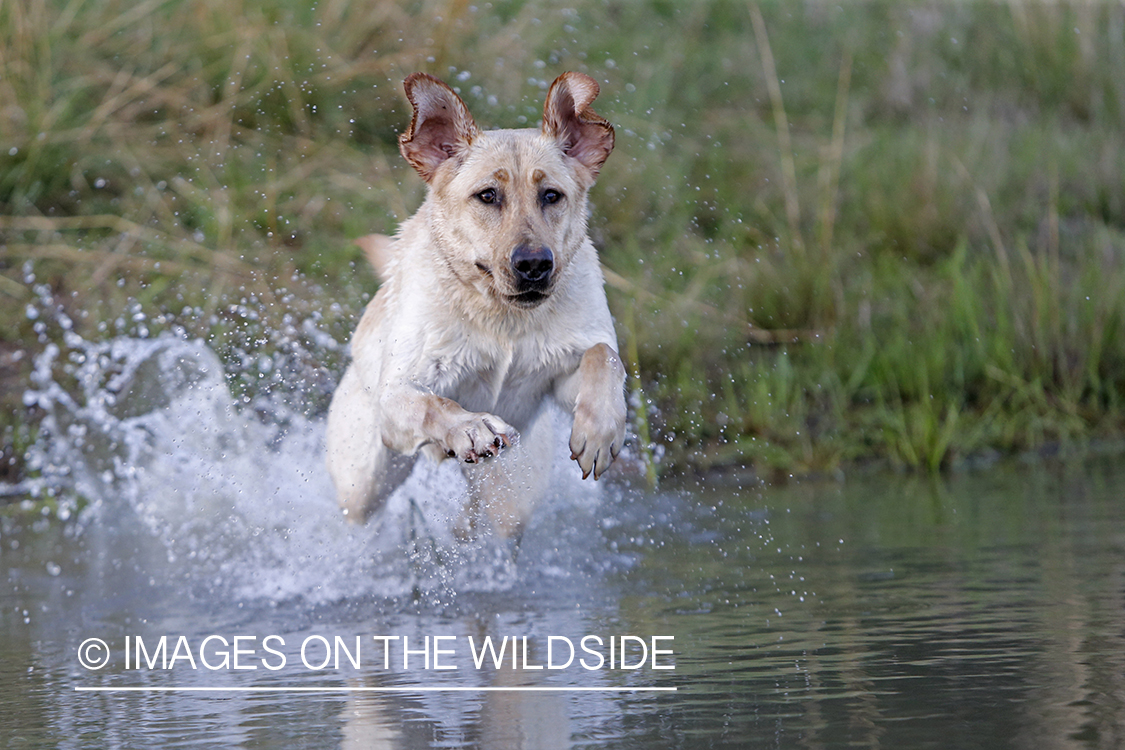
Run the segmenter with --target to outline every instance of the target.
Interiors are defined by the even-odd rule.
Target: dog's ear
[[[614,130],[608,122],[591,109],[590,105],[600,91],[596,81],[585,74],[574,72],[567,72],[559,76],[549,89],[544,108],[543,133],[559,141],[564,152],[586,166],[595,177],[614,147]]]
[[[400,136],[400,150],[403,156],[428,183],[431,179],[442,162],[460,153],[471,144],[479,131],[469,111],[458,95],[443,82],[425,73],[413,73],[404,80],[404,89],[413,109],[413,117],[408,130]]]

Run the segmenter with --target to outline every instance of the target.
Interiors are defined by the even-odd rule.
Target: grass
[[[29,0],[0,3],[0,381],[4,479],[17,481],[39,417],[20,403],[33,354],[59,333],[27,309],[60,308],[86,338],[178,328],[207,338],[224,359],[234,391],[300,393],[310,413],[323,409],[344,360],[300,321],[343,343],[376,285],[351,238],[392,228],[422,200],[422,184],[397,155],[396,136],[408,120],[400,79],[413,70],[429,71],[457,85],[481,124],[510,127],[536,124],[546,84],[564,69],[584,70],[603,82],[597,109],[617,126],[617,147],[594,192],[592,229],[610,277],[610,299],[634,373],[632,404],[664,471],[750,464],[765,476],[832,471],[868,460],[935,472],[977,457],[1121,439],[1125,426],[1125,10],[1112,4],[821,5],[637,2],[517,3],[394,3],[180,0]],[[290,367],[264,371],[257,355],[288,352]]]

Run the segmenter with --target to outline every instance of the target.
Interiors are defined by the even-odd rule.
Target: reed
[[[1116,4],[971,4],[943,10],[881,2],[855,6],[581,1],[566,7],[530,2],[325,3],[90,0],[72,3],[28,0],[0,5],[0,357],[5,445],[27,440],[37,420],[19,401],[31,355],[54,335],[25,314],[46,291],[86,337],[137,332],[121,311],[143,309],[146,332],[175,327],[208,338],[225,359],[232,388],[250,398],[263,389],[309,393],[309,410],[321,409],[345,355],[296,319],[343,343],[377,284],[350,240],[371,231],[389,231],[421,201],[422,187],[397,156],[396,137],[407,117],[399,82],[412,70],[430,71],[457,85],[482,124],[510,127],[536,124],[544,85],[563,69],[586,70],[604,83],[598,110],[617,125],[618,145],[593,195],[592,230],[600,246],[631,367],[640,441],[653,445],[663,470],[749,463],[766,476],[824,472],[870,459],[932,472],[980,457],[1125,435],[1125,83],[1125,10]],[[300,365],[265,374],[254,363],[281,350]],[[4,458],[19,475],[19,450]]]

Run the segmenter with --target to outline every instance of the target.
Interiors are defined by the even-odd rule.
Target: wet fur
[[[462,462],[470,489],[464,529],[471,529],[483,515],[504,536],[518,535],[545,487],[552,450],[551,420],[541,418],[545,399],[552,398],[575,418],[568,445],[584,476],[601,477],[621,449],[625,430],[624,376],[597,255],[586,233],[587,195],[613,145],[613,128],[589,107],[599,90],[593,79],[578,73],[563,73],[549,89],[541,129],[480,131],[459,96],[437,79],[416,72],[404,84],[413,109],[412,123],[400,139],[401,152],[429,185],[426,201],[392,239],[373,234],[359,241],[383,282],[359,323],[351,344],[353,360],[334,395],[328,418],[328,466],[341,507],[351,521],[364,522],[408,474],[418,452]]]

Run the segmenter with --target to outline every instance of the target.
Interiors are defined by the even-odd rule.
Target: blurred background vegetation
[[[396,137],[409,120],[400,80],[413,70],[429,71],[456,86],[483,127],[536,126],[546,85],[563,70],[584,70],[603,84],[596,108],[617,127],[617,146],[593,194],[592,232],[602,254],[623,349],[634,368],[634,406],[664,470],[749,465],[765,477],[827,472],[868,461],[932,471],[1012,453],[1118,443],[1125,431],[1125,7],[1118,3],[778,3],[577,0],[571,3],[234,0],[26,0],[0,3],[0,398],[4,453],[0,479],[19,480],[22,451],[36,436],[38,416],[21,402],[35,353],[71,332],[90,339],[173,330],[206,338],[224,359],[234,392],[292,391],[312,414],[323,409],[343,366],[343,345],[377,283],[350,240],[373,231],[389,233],[422,202],[424,186],[398,155]]]

